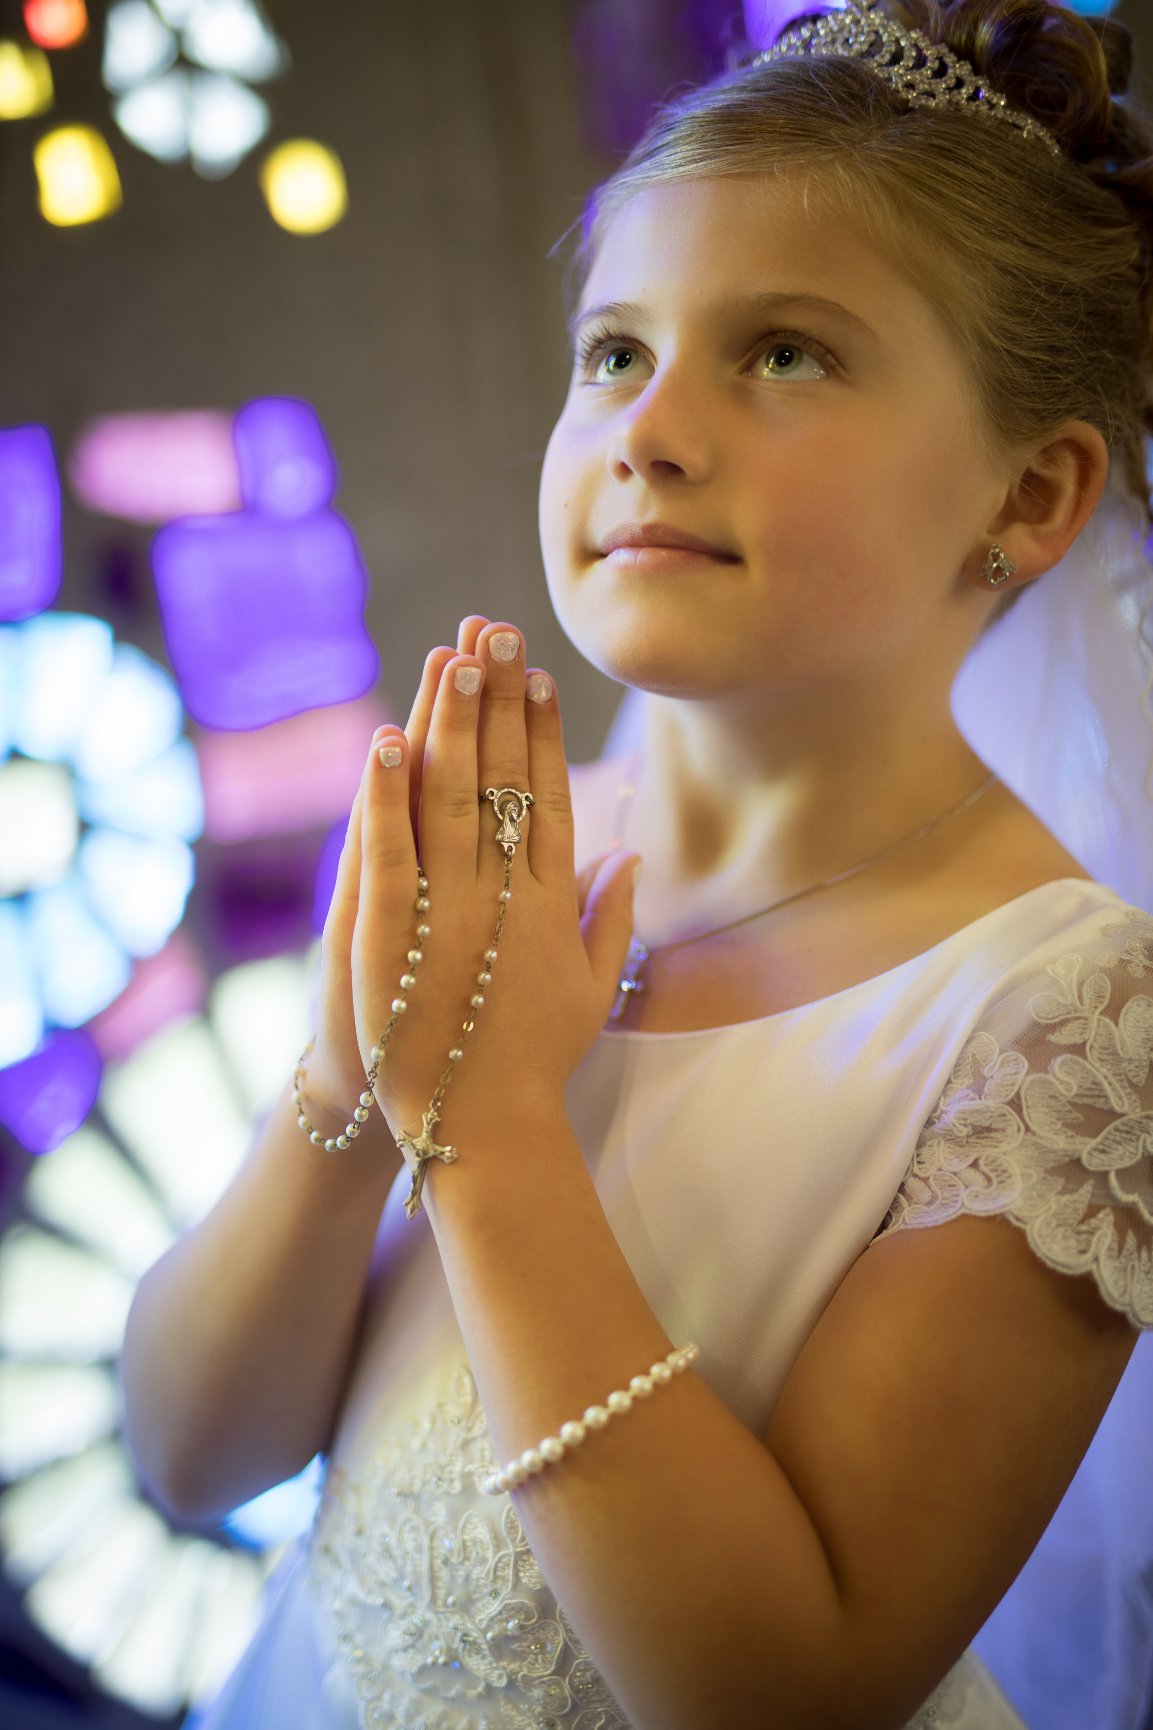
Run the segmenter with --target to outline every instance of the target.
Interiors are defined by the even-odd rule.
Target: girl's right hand
[[[306,1110],[327,1112],[332,1118],[348,1119],[364,1087],[369,1055],[359,1050],[354,1020],[351,975],[351,952],[359,902],[361,871],[361,814],[365,780],[376,745],[375,736],[348,823],[331,902],[322,933],[316,1009],[317,1022],[314,1046],[306,1061],[304,1087]],[[437,646],[426,657],[421,682],[405,730],[410,752],[410,816],[413,834],[417,839],[422,763],[435,699],[445,664],[458,653],[473,653],[478,635],[490,621],[479,615],[469,615],[460,624],[457,647]],[[362,1140],[374,1130],[389,1134],[383,1120],[374,1113],[365,1125]]]

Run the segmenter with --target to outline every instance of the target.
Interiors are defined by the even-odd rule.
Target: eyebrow
[[[875,341],[880,340],[876,331],[863,319],[837,301],[805,292],[775,291],[751,294],[714,304],[709,310],[715,313],[733,315],[780,312],[789,307],[813,310],[838,316]],[[640,322],[645,316],[643,307],[636,302],[608,301],[578,311],[568,322],[569,339],[574,342],[580,329],[587,322],[598,317]]]

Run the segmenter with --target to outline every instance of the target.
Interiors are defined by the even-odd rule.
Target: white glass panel
[[[18,630],[18,693],[14,737],[16,748],[28,756],[49,760],[67,757],[82,732],[97,688],[112,667],[113,635],[108,623],[86,615],[47,613],[25,622]]]
[[[25,1584],[80,1545],[86,1544],[111,1499],[121,1500],[136,1493],[135,1474],[120,1443],[109,1443],[52,1464],[7,1489],[0,1499],[0,1543],[4,1551],[4,1570],[19,1586]]]
[[[177,58],[178,41],[145,0],[118,0],[109,9],[106,20],[102,74],[105,86],[110,92],[120,92],[162,71]]]
[[[136,146],[160,162],[171,163],[183,160],[188,155],[189,109],[189,76],[184,70],[173,70],[157,80],[134,89],[113,103],[113,115],[122,132]]]
[[[124,1275],[97,1256],[26,1224],[13,1227],[0,1242],[0,1349],[20,1357],[61,1357],[79,1365],[114,1356],[119,1350],[134,1286]]]
[[[13,1481],[53,1461],[78,1452],[116,1432],[121,1413],[118,1389],[109,1369],[83,1365],[0,1363],[0,1475]]]
[[[241,1163],[251,1138],[251,1124],[228,1080],[216,1046],[204,1021],[196,1020],[170,1025],[119,1067],[106,1069],[101,1098],[102,1111],[119,1138],[153,1179],[179,1229],[196,1222],[206,1214],[225,1189]]]
[[[31,1055],[39,1044],[43,1030],[39,990],[34,974],[24,918],[20,909],[13,905],[0,903],[0,1068],[14,1064]]]
[[[180,734],[182,715],[180,700],[170,676],[158,665],[131,645],[117,645],[112,667],[95,692],[93,703],[72,759],[78,774],[89,780],[107,780],[131,774],[166,750]]]
[[[131,976],[131,963],[111,933],[95,918],[73,877],[66,883],[30,893],[25,902],[28,938],[38,978],[38,990],[46,1017],[64,1027],[78,1027],[114,1000],[126,987]]]
[[[215,71],[228,73],[255,82],[273,77],[287,69],[289,60],[283,46],[251,0],[199,0],[190,10],[183,45],[185,56]]]
[[[93,910],[130,954],[139,957],[157,953],[181,919],[194,876],[193,854],[184,842],[176,840],[145,840],[109,829],[97,829],[84,836],[76,866]]]
[[[82,1664],[100,1663],[119,1643],[149,1598],[171,1540],[166,1523],[153,1509],[135,1500],[109,1504],[104,1517],[90,1532],[88,1542],[63,1561],[47,1570],[27,1591],[22,1604],[33,1622],[60,1647]]]
[[[311,1032],[304,960],[296,957],[277,957],[236,967],[219,977],[212,988],[209,1013],[223,1056],[252,1115],[270,1110],[288,1081]]]
[[[66,876],[78,843],[79,825],[70,772],[62,765],[12,758],[0,767],[0,895],[13,896],[32,888],[56,883]]]
[[[216,178],[228,174],[269,131],[270,113],[267,103],[244,85],[224,76],[212,73],[194,73],[191,78],[190,150],[194,167],[203,175]]]
[[[24,1206],[46,1224],[93,1249],[135,1281],[160,1257],[176,1235],[155,1194],[109,1139],[87,1124],[33,1163],[23,1191]]]
[[[152,763],[113,782],[76,781],[75,799],[81,815],[89,824],[101,824],[141,837],[157,839],[175,838],[191,842],[203,831],[204,807],[196,750],[189,739],[180,739]]]
[[[158,1718],[174,1713],[186,1702],[191,1665],[189,1634],[196,1622],[216,1547],[196,1538],[172,1541],[147,1598],[116,1648],[94,1668],[94,1679],[111,1694]]]

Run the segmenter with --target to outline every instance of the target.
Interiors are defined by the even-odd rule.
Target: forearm
[[[120,1366],[128,1439],[146,1482],[173,1510],[191,1519],[214,1518],[301,1469],[327,1440],[353,1348],[376,1231],[399,1158],[384,1128],[336,1156],[313,1147],[297,1125],[295,1109],[286,1089],[233,1183],[205,1219],[173,1245],[143,1278],[130,1311]]]
[[[552,1589],[637,1730],[713,1730],[717,1724],[772,1724],[776,1730],[834,1721],[821,1704],[844,1656],[844,1617],[828,1558],[807,1512],[773,1457],[690,1369],[512,1493],[526,1533]],[[425,1196],[499,1462],[506,1463],[682,1343],[666,1339],[616,1243],[564,1115],[544,1112],[526,1119],[511,1136],[474,1123],[453,1166],[430,1170]]]

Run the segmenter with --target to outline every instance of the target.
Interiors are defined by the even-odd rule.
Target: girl
[[[1072,686],[1049,702],[1034,673],[1053,606],[1080,608],[1077,645],[1122,622],[1100,683],[1147,760],[1134,595],[1149,504],[1143,457],[1153,371],[1153,172],[1150,135],[1123,103],[1128,37],[1041,0],[860,1],[671,105],[594,202],[585,228],[572,383],[543,464],[540,533],[552,601],[570,638],[640,706],[629,749],[570,774],[557,693],[514,625],[473,616],[428,661],[409,723],[373,738],[324,935],[316,1037],[229,1193],[145,1278],[130,1320],[123,1369],[130,1435],[145,1478],[183,1516],[207,1520],[327,1453],[326,1489],[313,1531],[277,1571],[260,1631],[203,1727],[639,1730],[1136,1727],[1153,1671],[1138,1471],[1115,1477],[1153,1311],[1153,930],[1092,782],[1059,836],[1037,813],[1054,789],[1030,770],[1038,737],[1083,720],[1102,782],[1101,723],[1075,659],[1055,653],[1042,670]],[[981,753],[953,719],[949,691],[1013,627],[1011,654],[968,705],[995,725]],[[1105,1507],[1090,1545],[1099,1573],[1072,1572],[1062,1534],[1105,1486],[1136,1547],[1109,1546]],[[1101,813],[1102,855],[1080,820]]]

